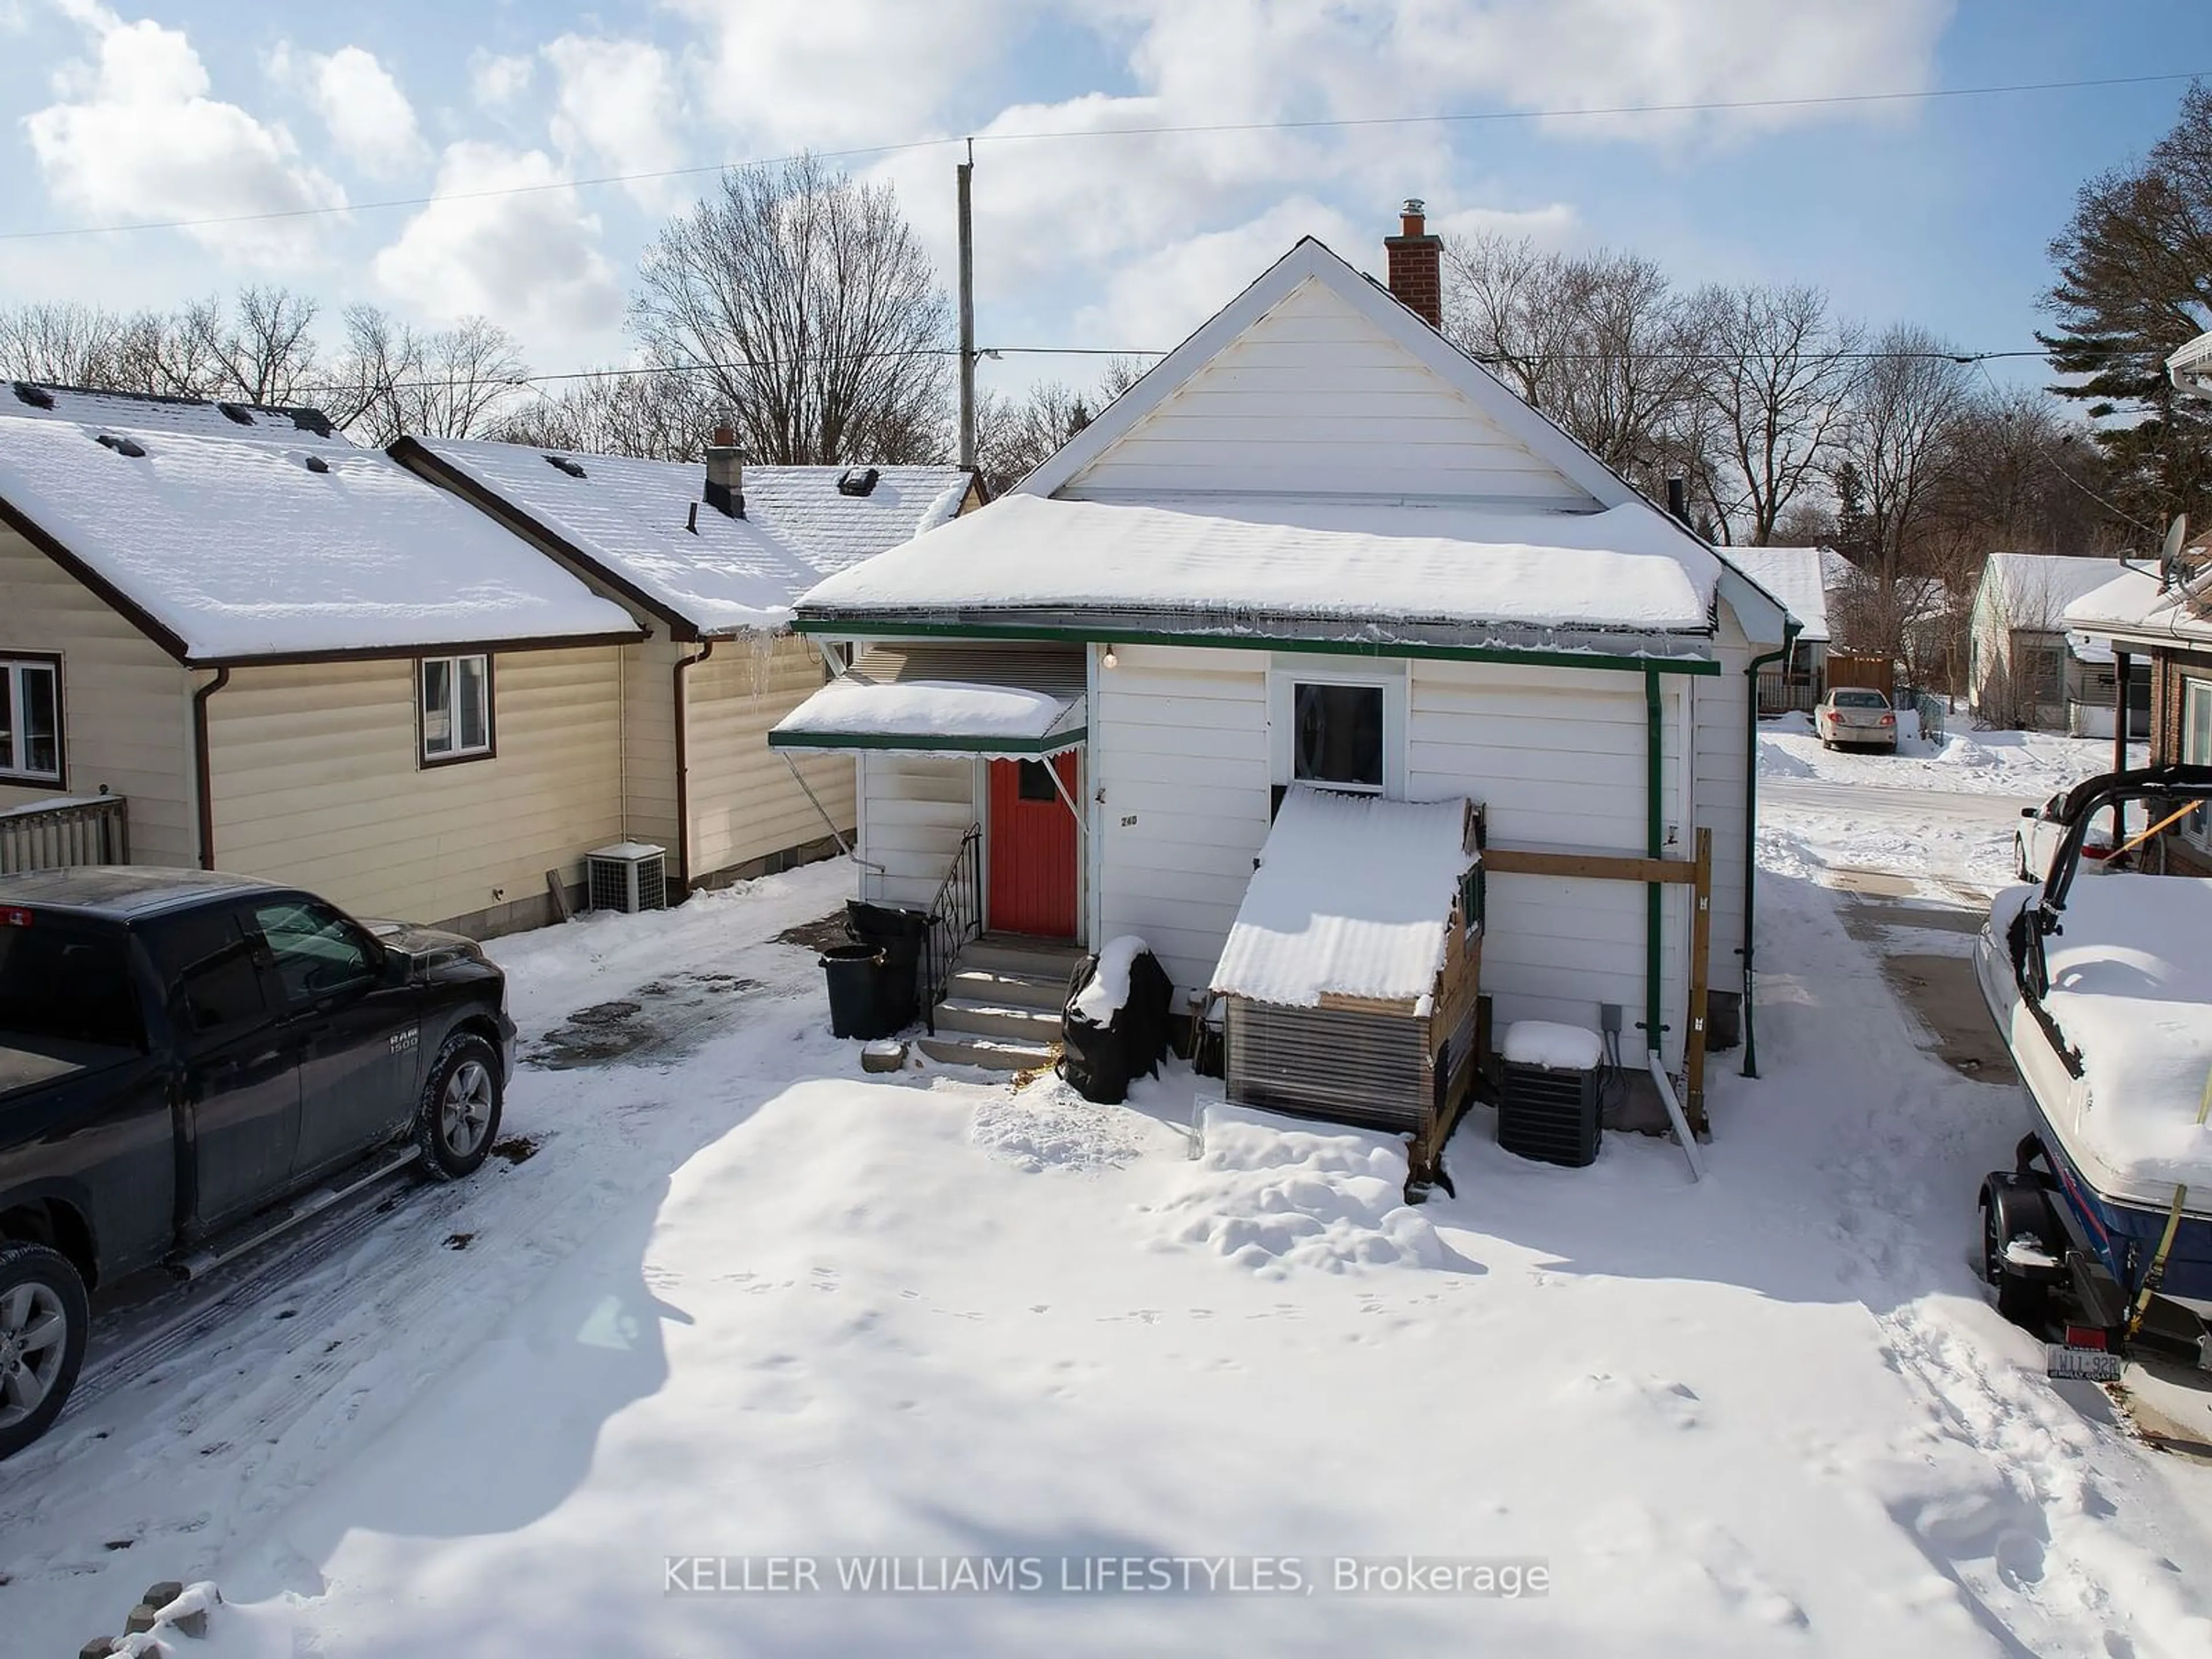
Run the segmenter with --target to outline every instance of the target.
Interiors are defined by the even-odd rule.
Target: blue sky
[[[563,179],[976,133],[980,334],[985,344],[1168,347],[1306,231],[1372,267],[1399,197],[1420,194],[1445,228],[1497,226],[1566,246],[1619,246],[1652,254],[1683,282],[1812,281],[1868,322],[1922,321],[1969,349],[2030,346],[2049,240],[2084,177],[2139,153],[2172,122],[2179,82],[1786,111],[1115,137],[1124,128],[1465,110],[1521,112],[2212,70],[2212,9],[2190,1],[2095,7],[2019,0],[673,0],[657,5],[388,3],[358,8],[139,0],[0,0],[0,233],[316,206],[345,210],[313,217],[117,235],[0,240],[0,300],[82,298],[118,307],[164,307],[249,281],[285,281],[336,308],[366,300],[428,324],[479,311],[511,328],[544,372],[620,360],[622,296],[640,247],[703,179],[568,189]],[[893,182],[950,276],[953,146],[854,156],[848,165]],[[985,370],[1008,385],[1042,372],[1085,379],[1093,363],[1010,359]],[[389,210],[363,204],[519,185],[553,187]],[[1046,131],[1084,134],[1051,143],[992,136]]]

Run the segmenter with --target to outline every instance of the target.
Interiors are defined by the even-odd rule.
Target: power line
[[[1101,128],[1082,131],[1030,131],[920,139],[811,153],[819,160],[849,160],[977,143],[985,144],[1256,132],[1352,130],[1401,125],[1488,124],[1852,106],[2148,85],[2197,80],[2212,71],[2190,71],[1912,90],[1584,107],[1402,113],[1391,115]],[[741,167],[785,164],[799,158],[784,155],[632,173],[569,178],[417,197],[191,218],[0,232],[0,242],[191,229],[304,219],[700,176]]]

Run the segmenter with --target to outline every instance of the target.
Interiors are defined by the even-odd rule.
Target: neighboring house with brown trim
[[[587,851],[624,837],[622,736],[624,650],[644,635],[630,615],[514,536],[375,451],[353,446],[316,412],[70,391],[20,384],[0,387],[0,649],[7,697],[0,742],[0,810],[107,793],[127,798],[131,856],[137,862],[216,867],[307,886],[359,913],[445,924],[483,935],[538,923],[550,914],[547,872],[580,889]]]
[[[845,756],[787,762],[768,747],[767,731],[826,682],[825,657],[790,629],[793,600],[817,582],[951,520],[981,501],[972,476],[952,465],[745,466],[729,441],[710,447],[706,465],[579,453],[484,441],[404,437],[391,448],[392,459],[471,503],[636,617],[648,637],[623,651],[623,814],[630,837],[666,847],[671,882],[690,889],[781,869],[831,853],[855,831],[854,763]]]
[[[2116,578],[2068,605],[2066,625],[2102,643],[2119,662],[2149,663],[2150,763],[2212,764],[2212,568],[2202,546],[2192,550],[2199,562],[2162,575],[2155,567],[2128,566]],[[2179,823],[2163,841],[2168,867],[2190,874],[2212,875],[2212,812],[2198,811]]]

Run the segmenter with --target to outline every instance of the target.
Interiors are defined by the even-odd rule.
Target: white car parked
[[[1825,747],[1832,749],[1844,745],[1878,747],[1895,752],[1897,745],[1897,717],[1886,696],[1880,691],[1864,688],[1831,689],[1815,707],[1814,719],[1816,734]]]
[[[2063,814],[2069,790],[2055,793],[2041,808],[2022,807],[2021,823],[2015,834],[2015,871],[2021,881],[2040,882],[2048,872],[2052,857],[2069,828]],[[2084,836],[2082,872],[2102,870],[2114,847],[2107,818],[2094,819]]]

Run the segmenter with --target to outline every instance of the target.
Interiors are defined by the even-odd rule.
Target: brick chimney
[[[1437,330],[1442,331],[1443,308],[1440,238],[1425,231],[1425,204],[1420,198],[1409,198],[1403,204],[1401,234],[1384,239],[1388,261],[1388,286],[1394,295]]]
[[[710,507],[729,517],[741,519],[745,516],[742,461],[732,428],[726,424],[715,428],[706,452],[706,479],[703,498]]]

